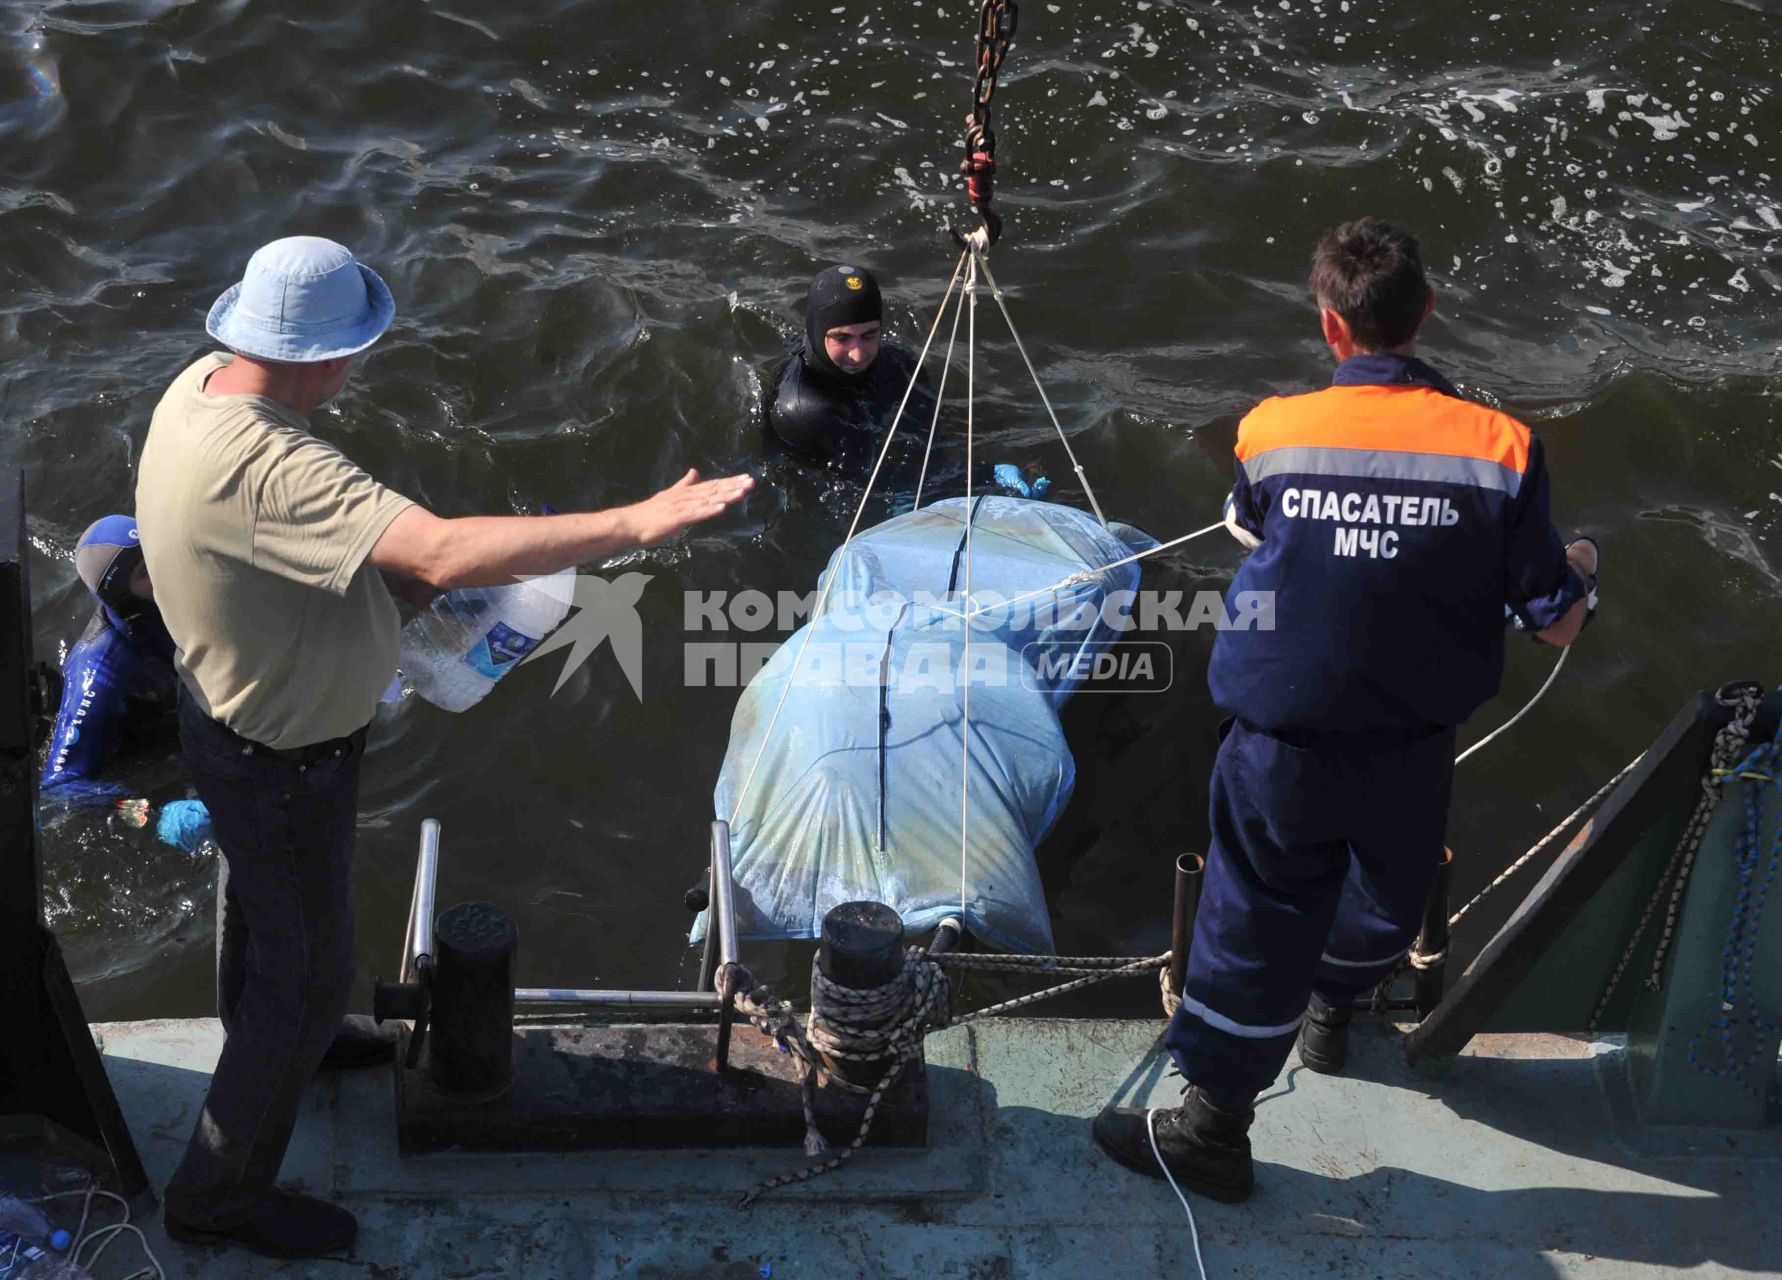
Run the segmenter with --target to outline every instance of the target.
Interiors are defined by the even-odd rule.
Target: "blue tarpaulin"
[[[1033,853],[1069,800],[1076,770],[1057,715],[1095,655],[1115,640],[1117,612],[1139,583],[1137,563],[1105,568],[1155,543],[1129,526],[1102,527],[1091,515],[1068,507],[1015,498],[948,499],[866,530],[833,557],[824,575],[834,580],[821,616],[789,638],[751,681],[739,700],[715,797],[716,816],[729,819],[746,777],[755,772],[731,829],[739,934],[754,939],[815,938],[826,912],[843,901],[876,900],[894,907],[913,933],[958,914],[975,934],[996,947],[1030,953],[1051,951],[1052,933]],[[963,619],[968,504],[972,514],[970,565],[973,616],[968,644]],[[971,751],[962,751],[968,671]],[[969,758],[969,800],[962,814],[961,775]],[[703,938],[703,915],[692,936]]]

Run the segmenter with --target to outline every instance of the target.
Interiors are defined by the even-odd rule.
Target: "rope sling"
[[[867,1098],[853,1141],[816,1164],[757,1183],[740,1199],[744,1207],[768,1192],[837,1170],[865,1144],[883,1096],[919,1056],[927,1033],[1006,1013],[1108,980],[1157,974],[1166,1018],[1173,1015],[1181,999],[1169,986],[1170,953],[1144,958],[937,954],[912,946],[898,977],[883,987],[857,991],[832,984],[813,963],[810,1013],[802,1025],[790,1002],[776,997],[738,962],[721,966],[716,978],[720,998],[799,1062],[808,1155],[818,1157],[831,1150],[815,1119],[815,1089],[821,1084]],[[990,207],[995,145],[989,110],[997,76],[1015,31],[1015,0],[981,0],[975,76],[962,165],[970,203],[984,225],[966,237],[948,228],[961,251],[836,557],[842,557],[853,542],[949,306],[954,310],[912,508],[921,507],[961,323],[966,328],[965,523],[962,590],[955,609],[933,604],[934,611],[964,622],[960,795],[960,912],[966,917],[970,904],[971,621],[984,613],[1063,592],[1109,571],[1170,551],[1226,527],[1223,520],[1009,599],[975,604],[973,590],[976,325],[979,284],[987,287],[1097,521],[1106,529],[1109,523],[1010,312],[1003,289],[990,269],[987,252],[1000,236],[1002,224]],[[950,1014],[950,970],[1065,975],[1071,980],[955,1017]],[[738,821],[838,574],[824,579],[780,695],[731,807],[730,824]],[[1530,860],[1626,776],[1636,760],[1452,918],[1456,921]],[[1552,687],[1569,653],[1563,648],[1547,680],[1514,716],[1457,757],[1457,765],[1496,739],[1525,717]],[[833,1063],[888,1064],[876,1084],[866,1088],[835,1074]],[[1445,960],[1445,954],[1413,951],[1406,962],[1424,969]]]

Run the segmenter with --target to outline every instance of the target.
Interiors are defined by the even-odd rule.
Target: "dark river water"
[[[602,507],[641,497],[690,466],[763,478],[746,507],[676,543],[600,567],[648,574],[643,701],[604,648],[553,696],[554,661],[517,672],[478,708],[454,718],[412,698],[379,717],[366,763],[358,852],[361,974],[393,971],[421,818],[444,822],[440,903],[488,898],[518,918],[527,985],[689,985],[682,893],[699,873],[735,689],[684,686],[682,592],[809,589],[859,494],[762,456],[759,375],[796,332],[803,285],[821,264],[860,261],[881,276],[894,337],[919,345],[953,264],[938,229],[962,209],[956,169],[975,4],[809,0],[687,5],[556,2],[17,0],[0,10],[0,462],[28,477],[36,647],[55,656],[88,615],[70,553],[87,522],[128,505],[151,407],[172,375],[205,347],[203,312],[262,241],[307,232],[349,243],[393,285],[399,319],[315,428],[392,486],[446,515]],[[1727,0],[1578,4],[1027,0],[997,102],[1006,238],[992,261],[1062,421],[1108,515],[1167,538],[1217,518],[1238,418],[1261,396],[1320,386],[1329,370],[1303,286],[1310,241],[1323,225],[1372,211],[1418,230],[1440,297],[1422,349],[1467,391],[1526,417],[1546,440],[1561,528],[1594,533],[1605,546],[1604,614],[1538,710],[1459,773],[1451,826],[1460,893],[1481,884],[1645,745],[1691,691],[1740,675],[1776,679],[1782,460],[1777,391],[1782,284],[1775,7]],[[1040,856],[1061,948],[1092,953],[1162,950],[1173,854],[1201,845],[1215,718],[1203,685],[1210,632],[1173,637],[1178,679],[1170,693],[1078,699],[1065,717],[1082,774],[1076,800]],[[209,1009],[209,865],[88,814],[44,814],[49,905],[94,1018],[198,1014]],[[1083,501],[1006,332],[980,312],[978,456],[1044,464],[1064,501]],[[1209,537],[1147,568],[1152,588],[1219,587],[1238,561],[1235,546]],[[1513,643],[1503,693],[1461,735],[1470,742],[1521,706],[1551,668],[1549,653]],[[124,768],[133,789],[162,798],[178,793],[178,765],[149,757]],[[1470,954],[1510,906],[1470,917],[1457,947]],[[765,977],[791,971],[783,946],[750,953]],[[962,419],[946,419],[942,455],[962,448]]]

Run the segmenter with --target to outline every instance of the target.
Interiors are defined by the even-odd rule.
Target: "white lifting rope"
[[[954,315],[919,474],[913,510],[920,508],[962,316],[967,320],[967,356],[964,587],[957,610],[935,605],[936,611],[966,621],[962,660],[966,676],[962,692],[961,751],[961,912],[967,912],[969,892],[970,713],[970,620],[988,611],[1006,608],[1093,580],[1105,572],[1166,552],[1226,526],[1222,520],[1104,565],[1071,573],[1056,583],[1009,599],[974,604],[972,537],[975,515],[971,502],[975,451],[975,322],[979,276],[987,283],[1041,402],[1099,523],[1109,525],[1009,312],[1002,289],[989,269],[982,230],[968,237],[869,476],[839,552],[844,552],[854,539],[949,305],[954,305]],[[736,824],[806,654],[815,624],[823,615],[834,581],[833,575],[825,579],[779,698],[730,812],[730,824]],[[1552,687],[1570,652],[1563,648],[1550,674],[1531,699],[1504,724],[1458,755],[1457,765],[1499,737],[1526,716]]]

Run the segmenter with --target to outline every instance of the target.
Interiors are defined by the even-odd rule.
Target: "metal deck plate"
[[[733,1036],[729,1070],[718,1073],[713,1064],[715,1033],[713,1026],[663,1024],[609,1027],[531,1026],[515,1030],[513,1079],[506,1093],[488,1101],[465,1101],[440,1091],[424,1068],[396,1067],[399,1148],[405,1156],[460,1150],[494,1152],[755,1147],[802,1149],[806,1129],[797,1061],[746,1025]],[[919,1061],[908,1066],[881,1099],[868,1138],[868,1147],[926,1146],[929,1108],[925,1073]],[[851,1141],[859,1126],[867,1096],[824,1087],[815,1094],[819,1127],[839,1143]]]
[[[336,1199],[361,1217],[361,1236],[353,1259],[291,1264],[169,1245],[153,1220],[145,1225],[170,1274],[212,1280],[241,1277],[686,1278],[833,1280],[855,1277],[1137,1278],[1193,1276],[1185,1216],[1167,1185],[1115,1167],[1089,1143],[1088,1120],[1109,1099],[1174,1106],[1180,1087],[1157,1048],[1160,1021],[993,1020],[928,1038],[932,1146],[927,1151],[865,1150],[841,1171],[772,1193],[742,1212],[735,1201],[753,1182],[806,1165],[798,1149],[399,1156],[388,1070],[328,1076],[310,1092],[283,1180]],[[1437,1072],[1410,1070],[1388,1029],[1358,1026],[1347,1077],[1316,1076],[1293,1063],[1260,1103],[1253,1138],[1258,1164],[1256,1197],[1240,1207],[1192,1201],[1210,1275],[1264,1280],[1364,1276],[1483,1280],[1517,1277],[1641,1280],[1782,1274],[1782,1163],[1773,1129],[1734,1145],[1703,1131],[1666,1131],[1662,1142],[1630,1141],[1617,1125],[1603,1087],[1625,1054],[1614,1041],[1552,1036],[1485,1036]],[[101,1028],[107,1064],[155,1185],[164,1185],[189,1136],[221,1035],[213,1022],[116,1024]]]

